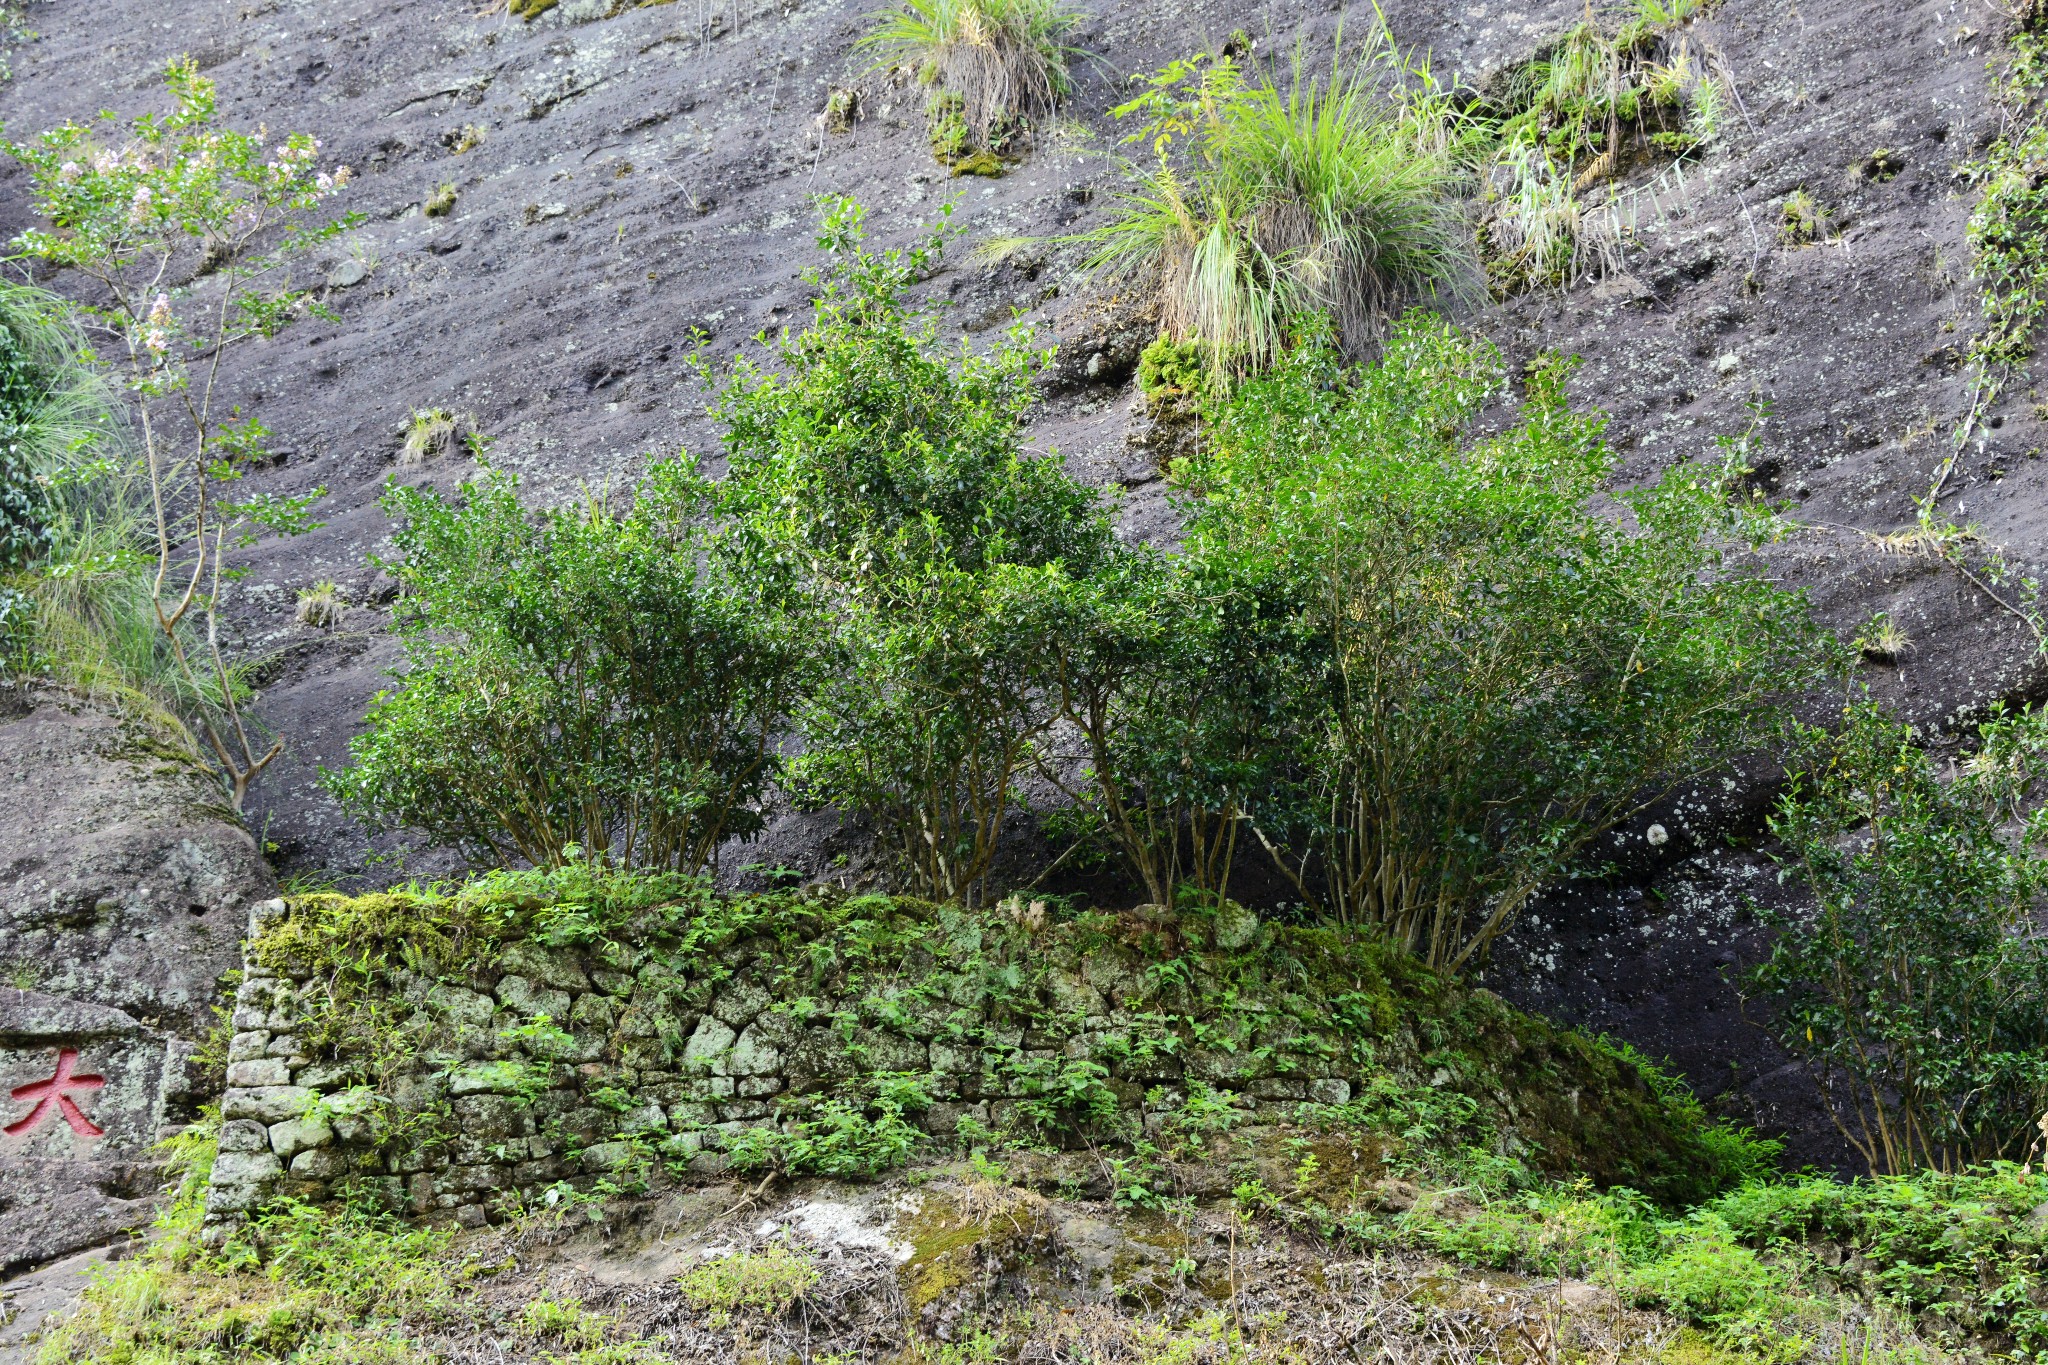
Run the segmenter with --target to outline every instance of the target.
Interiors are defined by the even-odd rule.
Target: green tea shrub
[[[1186,897],[1213,906],[1225,895],[1246,834],[1245,815],[1286,783],[1286,751],[1276,742],[1299,696],[1317,686],[1293,640],[1288,603],[1207,564],[1134,546],[1120,549],[1086,578],[1044,576],[1039,585],[1047,623],[1045,640],[1069,747],[1055,747],[1043,772],[1070,802],[1048,825],[1056,835],[1103,844],[1119,854],[1154,904],[1172,906]]]
[[[351,766],[324,779],[348,809],[369,822],[418,828],[434,839],[495,860],[559,868],[579,853],[621,866],[693,873],[710,863],[721,840],[754,832],[780,760],[776,742],[799,694],[811,653],[796,618],[766,608],[763,580],[722,550],[705,517],[710,492],[686,462],[657,463],[627,510],[615,513],[596,500],[534,517],[520,507],[511,478],[487,469],[454,506],[432,492],[392,487],[383,505],[400,522],[394,572],[406,589],[396,624],[408,658],[398,686],[374,701]]]
[[[996,835],[1056,711],[1045,686],[1046,576],[1087,576],[1115,543],[1097,494],[1068,476],[1058,458],[1025,456],[1019,425],[1041,357],[1015,331],[984,357],[940,342],[934,318],[905,301],[905,288],[937,268],[943,239],[934,233],[906,250],[872,251],[863,244],[862,209],[844,198],[826,203],[820,240],[832,263],[809,277],[819,292],[811,325],[775,344],[776,372],[741,362],[724,385],[712,412],[725,423],[730,472],[722,486],[724,504],[763,563],[787,567],[792,586],[780,609],[821,646],[826,663],[797,713],[804,751],[789,766],[790,789],[809,806],[836,805],[871,822],[911,893],[950,899],[977,897],[994,858]]]
[[[2048,810],[2028,807],[2033,788],[2048,771],[2048,717],[1998,712],[1979,729],[1979,750],[1946,780],[1907,724],[1863,701],[1847,708],[1839,734],[1807,728],[1803,758],[1771,822],[1787,866],[1813,893],[1814,907],[1769,913],[1780,931],[1770,957],[1752,975],[1749,988],[1775,1007],[1775,1030],[1785,1047],[1813,1063],[1835,1123],[1876,1174],[2022,1154],[2048,1104],[2048,948],[2033,909],[2048,881]]]
[[[1550,359],[1531,370],[1526,402],[1496,434],[1479,435],[1474,424],[1505,387],[1500,354],[1430,317],[1398,325],[1380,364],[1348,371],[1328,349],[1303,350],[1220,408],[1207,451],[1189,464],[1188,570],[1270,603],[1258,647],[1275,667],[1301,669],[1306,682],[1266,731],[1292,775],[1242,805],[1251,826],[1306,903],[1451,971],[1471,963],[1537,891],[1578,864],[1595,840],[1672,790],[1783,734],[1781,698],[1822,677],[1829,658],[1799,596],[1723,562],[1737,532],[1710,469],[1681,464],[1647,487],[1610,494],[1612,511],[1595,507],[1615,463],[1598,418],[1573,414],[1564,400],[1566,365]]]

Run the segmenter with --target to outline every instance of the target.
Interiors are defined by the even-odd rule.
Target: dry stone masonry
[[[585,950],[513,942],[466,984],[415,979],[391,1005],[422,1044],[411,1060],[374,1078],[360,1060],[320,1058],[306,1036],[324,1002],[321,979],[270,972],[252,953],[237,997],[209,1215],[230,1220],[279,1192],[318,1200],[350,1176],[402,1210],[476,1224],[560,1181],[578,1186],[637,1168],[717,1173],[727,1141],[829,1092],[860,1091],[881,1077],[912,1077],[931,1102],[919,1115],[926,1132],[940,1137],[1013,1127],[1088,1098],[1068,1094],[1092,1086],[1138,1113],[1179,1105],[1189,1081],[1232,1093],[1241,1106],[1350,1100],[1356,1063],[1338,1039],[1304,1034],[1295,1020],[1276,1020],[1241,1049],[1181,1048],[1179,1038],[1130,1047],[1147,1022],[1113,1002],[1139,985],[1136,964],[1106,950],[1045,976],[1046,1017],[1027,1023],[983,997],[918,999],[913,988],[865,999],[792,997],[772,945],[744,942],[687,976],[664,964],[623,971]]]
[[[363,977],[343,947],[323,967],[271,950],[283,933],[318,940],[314,919],[351,903],[314,897],[255,925],[233,1019],[221,1137],[208,1208],[216,1224],[242,1219],[272,1197],[373,1199],[413,1215],[477,1226],[538,1197],[721,1173],[734,1144],[804,1132],[823,1104],[858,1115],[886,1096],[930,1137],[950,1142],[1010,1134],[1046,1141],[1131,1138],[1197,1098],[1278,1119],[1302,1104],[1366,1103],[1377,1081],[1458,1091],[1501,1149],[1598,1163],[1598,1152],[1668,1148],[1667,1122],[1628,1066],[1584,1040],[1517,1017],[1490,996],[1375,978],[1371,956],[1326,936],[1262,925],[1242,909],[1166,927],[1106,914],[1044,929],[1041,915],[964,912],[876,897],[835,905],[801,897],[763,898],[781,909],[718,937],[689,920],[665,941],[474,940],[456,962],[436,964],[394,930],[383,967]],[[1642,1111],[1584,1112],[1567,1097],[1593,1085],[1642,1097]],[[1504,1062],[1472,1061],[1507,1036],[1521,1037]]]

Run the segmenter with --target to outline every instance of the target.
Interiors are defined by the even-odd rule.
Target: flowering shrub
[[[101,336],[139,404],[140,442],[150,488],[157,556],[154,590],[156,620],[191,691],[212,697],[221,714],[199,719],[239,809],[249,783],[282,748],[279,741],[258,752],[237,706],[235,681],[220,651],[216,616],[221,582],[237,575],[223,564],[223,550],[248,544],[265,530],[290,535],[314,528],[307,511],[325,489],[298,496],[231,497],[233,486],[261,453],[266,431],[255,421],[234,422],[217,399],[220,355],[234,341],[275,332],[299,315],[334,316],[287,282],[290,258],[354,225],[354,217],[318,223],[307,216],[349,180],[348,168],[319,170],[320,143],[302,132],[274,140],[264,128],[245,133],[215,126],[215,87],[187,60],[165,71],[174,110],[140,116],[117,138],[108,112],[92,125],[68,123],[6,149],[30,174],[34,205],[51,227],[23,232],[15,243],[27,255],[80,273],[100,286],[78,311]],[[194,619],[205,623],[202,660],[182,626]]]

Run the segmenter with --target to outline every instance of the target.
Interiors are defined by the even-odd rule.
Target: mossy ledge
[[[209,1219],[232,1224],[270,1198],[373,1200],[406,1214],[475,1225],[514,1213],[548,1190],[631,1189],[763,1168],[869,1175],[925,1145],[1134,1146],[1193,1107],[1228,1107],[1234,1123],[1301,1123],[1340,1113],[1351,1130],[1382,1131],[1381,1163],[1424,1155],[1417,1145],[1481,1150],[1676,1203],[1703,1197],[1741,1174],[1742,1142],[1705,1121],[1697,1102],[1633,1057],[1333,931],[1259,922],[1235,906],[1171,921],[1097,911],[1055,921],[1038,906],[969,910],[899,898],[806,892],[727,897],[692,879],[632,877],[574,866],[557,873],[490,877],[459,890],[308,896],[268,904],[253,927],[237,1001]]]

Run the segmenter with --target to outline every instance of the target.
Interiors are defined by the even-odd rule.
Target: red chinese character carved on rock
[[[104,1131],[88,1119],[70,1096],[71,1091],[98,1089],[105,1085],[104,1078],[98,1075],[72,1075],[78,1054],[75,1049],[66,1048],[59,1051],[56,1070],[52,1078],[17,1087],[11,1093],[15,1101],[36,1100],[36,1105],[28,1114],[0,1131],[10,1136],[18,1135],[36,1127],[54,1112],[60,1113],[74,1132],[82,1136],[100,1136]]]

